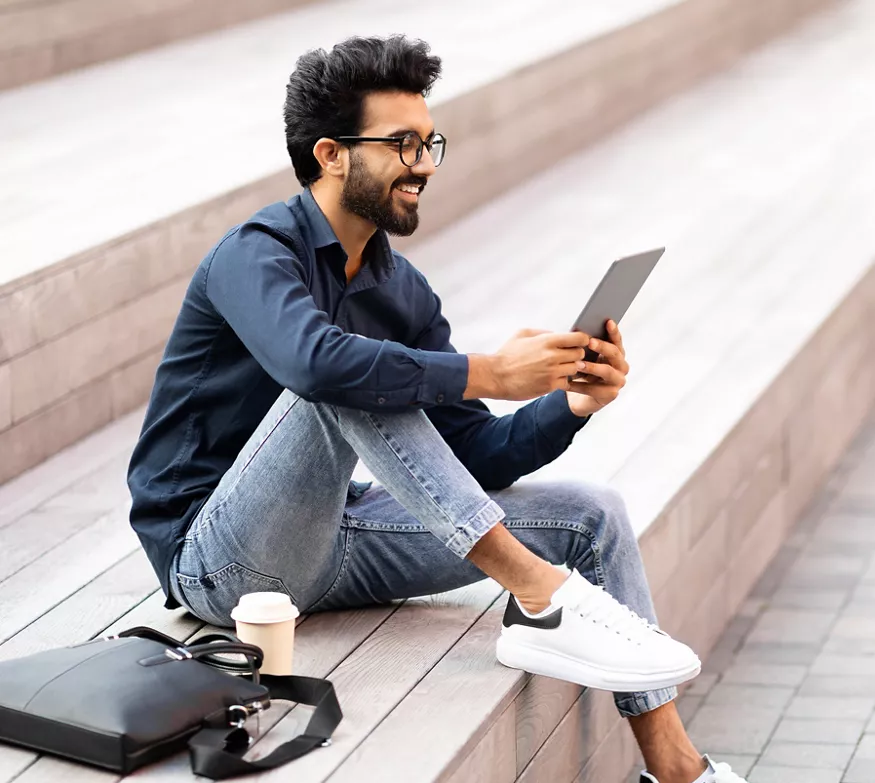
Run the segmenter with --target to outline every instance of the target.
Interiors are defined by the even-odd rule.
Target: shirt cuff
[[[559,451],[566,449],[570,444],[573,437],[589,420],[592,416],[579,417],[571,411],[564,390],[555,390],[541,398],[536,415],[536,425],[540,433],[545,439],[554,444]]]
[[[467,354],[450,352],[428,351],[426,355],[423,379],[419,392],[419,402],[434,404],[449,404],[458,402],[464,399],[464,392],[467,387],[469,367]]]

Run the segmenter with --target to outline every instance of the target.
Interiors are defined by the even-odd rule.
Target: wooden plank
[[[87,510],[68,509],[64,510],[43,508],[32,511],[12,524],[0,529],[0,583],[51,550],[63,545],[66,540],[76,533],[94,524],[101,515]]]
[[[619,783],[627,777],[636,757],[636,746],[632,732],[627,720],[617,720],[609,734],[572,783],[605,783],[609,781],[615,781]]]
[[[0,745],[0,781],[6,782],[14,779],[35,761],[35,755],[22,749],[4,745]]]
[[[469,755],[514,700],[529,678],[524,672],[501,666],[495,658],[495,644],[506,602],[501,592],[496,601],[347,758],[330,778],[333,783],[375,779],[433,781],[442,779],[456,761]],[[514,753],[514,778],[516,773]]]
[[[90,582],[139,547],[139,542],[126,521],[114,515],[107,515],[96,523],[72,536],[63,547],[52,550],[19,571],[0,584],[0,642],[8,639],[64,600],[69,595]]]
[[[77,643],[101,634],[108,626],[125,616],[156,591],[157,580],[144,552],[139,550],[126,557],[44,614],[0,646],[0,660],[24,656],[43,650]]]
[[[0,529],[8,525],[83,479],[103,466],[118,459],[126,459],[139,431],[144,411],[138,410],[121,418],[57,454],[31,470],[0,486]]]
[[[49,551],[62,545],[70,536],[92,524],[107,513],[124,517],[131,501],[125,480],[128,458],[125,454],[111,460],[42,503],[38,507],[0,528],[0,582]]]
[[[543,781],[571,781],[590,758],[614,726],[622,720],[614,705],[612,693],[590,689],[584,691],[518,778],[519,783],[539,783]]]
[[[512,783],[516,778],[515,758],[516,726],[516,713],[515,704],[511,703],[485,736],[451,776],[447,779],[447,783],[468,783],[473,780],[482,783]],[[391,780],[390,776],[385,773],[378,779]],[[391,764],[391,754],[388,759]],[[412,781],[414,778],[404,778]],[[425,778],[415,778],[420,781]]]
[[[93,767],[70,763],[61,759],[52,757],[41,757],[38,761],[26,769],[19,777],[15,778],[16,783],[57,783],[60,779],[67,783],[112,783],[118,779],[117,775],[110,772]]]
[[[344,712],[344,719],[334,736],[332,745],[296,761],[296,779],[304,782],[325,780],[440,660],[501,594],[501,588],[491,580],[484,580],[469,587],[434,596],[408,600],[330,674]],[[292,726],[298,731],[303,710],[296,708],[263,742],[262,753],[276,747]],[[265,779],[282,779],[282,769],[264,775]]]

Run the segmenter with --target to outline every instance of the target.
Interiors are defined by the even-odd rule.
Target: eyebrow
[[[401,137],[409,133],[415,132],[418,133],[415,129],[409,128],[405,129],[399,129],[394,131],[387,134],[386,133],[387,137]],[[426,140],[435,134],[435,130],[436,129],[432,128],[428,135],[422,138]]]

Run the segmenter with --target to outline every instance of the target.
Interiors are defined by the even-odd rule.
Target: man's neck
[[[340,205],[338,195],[332,192],[331,188],[322,185],[318,181],[311,186],[311,194],[328,221],[348,258],[346,266],[348,281],[352,278],[361,266],[364,248],[376,230],[373,224],[366,220],[343,209]]]

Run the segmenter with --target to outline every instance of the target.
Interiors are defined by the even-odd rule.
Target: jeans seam
[[[274,423],[271,427],[269,431],[260,442],[249,457],[241,467],[237,475],[221,499],[216,501],[211,507],[208,513],[204,512],[203,517],[210,517],[217,511],[223,508],[227,503],[251,463],[300,398],[295,396],[292,401]]]
[[[273,424],[268,432],[253,451],[252,453],[242,466],[237,478],[234,483],[235,486],[240,477],[246,470],[254,459],[294,406],[301,398],[294,395],[291,402]]]
[[[326,592],[320,597],[312,602],[307,609],[308,612],[315,606],[327,599],[334,593],[339,586],[341,580],[348,570],[349,560],[349,554],[351,549],[352,541],[355,529],[348,526],[341,566],[335,579]]]

